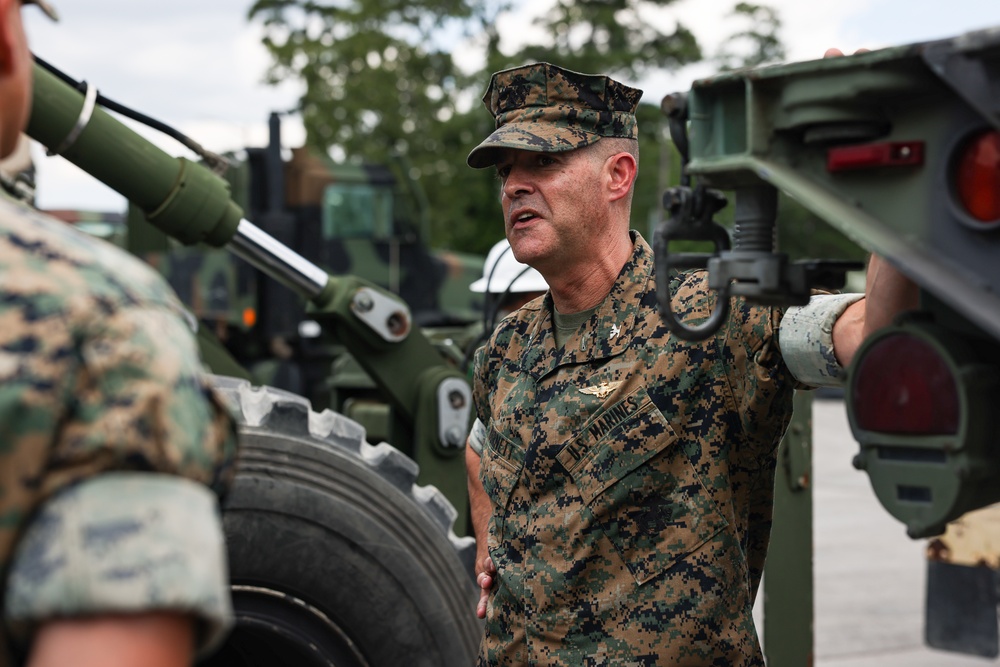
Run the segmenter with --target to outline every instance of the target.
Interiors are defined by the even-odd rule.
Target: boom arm
[[[244,218],[242,209],[232,201],[226,181],[198,163],[169,155],[94,104],[95,93],[91,87],[82,93],[35,64],[33,109],[27,133],[54,153],[58,153],[142,208],[152,224],[184,244],[206,243],[218,247],[225,247],[310,301],[317,320],[335,322],[337,336],[374,379],[395,410],[412,428],[414,453],[454,456],[464,445],[471,407],[471,391],[460,373],[446,365],[438,352],[413,324],[408,307],[402,301],[374,285],[353,277],[334,277],[281,244]]]

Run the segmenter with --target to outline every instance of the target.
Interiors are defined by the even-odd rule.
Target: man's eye
[[[549,166],[556,163],[556,159],[551,156],[546,154],[540,154],[537,160],[537,164],[541,166]]]
[[[496,168],[496,178],[500,180],[506,180],[506,179],[510,172],[510,166],[501,166]]]

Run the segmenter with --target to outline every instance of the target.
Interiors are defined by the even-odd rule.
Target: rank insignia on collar
[[[618,388],[622,383],[622,381],[609,382],[603,381],[598,386],[586,387],[580,389],[581,392],[586,394],[593,395],[600,399],[605,398]]]
[[[618,336],[621,332],[621,328],[617,324],[613,324],[611,330],[609,337],[612,339]]]

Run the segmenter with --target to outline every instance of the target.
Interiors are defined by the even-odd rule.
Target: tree
[[[268,75],[271,81],[297,77],[306,84],[300,107],[309,143],[327,150],[335,145],[349,156],[362,155],[371,160],[384,161],[394,149],[411,155],[442,154],[436,126],[451,119],[456,111],[456,100],[466,84],[442,33],[485,19],[487,0],[349,0],[332,6],[308,0],[257,0],[249,11],[250,19],[263,18],[265,30],[264,44],[275,59]]]
[[[485,211],[496,192],[489,174],[473,173],[456,159],[456,150],[469,149],[492,128],[487,114],[468,115],[470,93],[483,85],[482,77],[462,72],[452,51],[457,40],[473,34],[484,35],[488,50],[499,41],[494,24],[497,15],[509,8],[506,0],[345,0],[334,4],[301,0],[256,0],[249,12],[249,19],[263,19],[265,31],[264,43],[274,59],[267,77],[272,81],[296,77],[306,83],[300,106],[308,145],[347,160],[387,164],[396,169],[398,179],[415,179],[425,191],[430,205],[432,238],[437,245],[485,253],[490,243],[469,221],[497,221],[496,210]],[[409,169],[403,174],[392,155],[405,155]]]
[[[649,0],[557,0],[555,5],[536,22],[548,38],[544,41],[525,45],[510,59],[517,64],[530,61],[548,61],[580,72],[603,72],[635,81],[652,72],[675,69],[701,59],[701,51],[693,33],[681,24],[670,20],[667,8],[674,0],[656,2]],[[666,31],[661,27],[672,25],[672,30]]]
[[[771,7],[744,2],[738,2],[730,15],[742,20],[748,27],[733,34],[725,41],[724,45],[714,57],[722,69],[733,69],[741,67],[754,67],[765,64],[778,62],[785,58],[785,49],[779,37],[781,22],[776,10]]]
[[[273,82],[293,76],[306,84],[300,107],[309,145],[341,159],[410,166],[396,177],[416,179],[426,192],[431,214],[431,240],[434,245],[484,254],[503,233],[498,204],[498,187],[491,170],[470,170],[464,163],[465,154],[493,130],[492,120],[478,102],[493,71],[536,61],[550,61],[578,71],[606,73],[633,84],[649,73],[674,69],[702,58],[701,50],[692,32],[669,17],[671,0],[558,0],[537,22],[545,37],[502,53],[496,19],[510,9],[513,0],[338,0],[330,4],[309,0],[255,0],[248,17],[264,21],[264,43],[274,58],[268,76]],[[658,215],[660,179],[655,175],[661,138],[659,100],[646,100],[639,110],[644,158],[633,225],[647,234],[649,221]],[[778,25],[774,12],[741,2],[734,10],[751,21],[770,21],[760,44],[772,44]],[[483,67],[466,72],[453,48],[464,38],[473,38],[483,55]],[[390,159],[396,154],[406,156],[402,162]]]

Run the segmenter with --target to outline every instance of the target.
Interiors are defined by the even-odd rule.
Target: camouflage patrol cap
[[[582,74],[547,63],[538,63],[495,73],[483,98],[484,104],[496,120],[496,130],[469,154],[467,162],[472,168],[485,168],[495,165],[497,148],[509,148],[540,152],[557,152],[568,151],[595,143],[602,137],[638,138],[635,113],[642,91],[622,84],[606,76]]]

